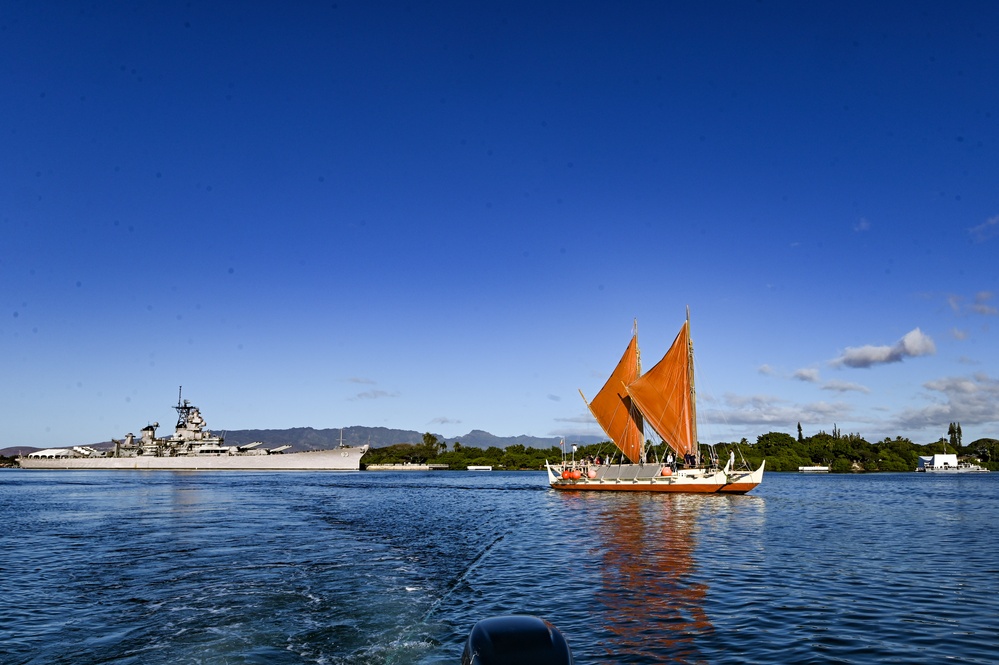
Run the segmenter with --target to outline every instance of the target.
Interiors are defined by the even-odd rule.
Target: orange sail
[[[645,419],[659,435],[678,455],[695,454],[697,450],[693,392],[693,380],[690,357],[689,322],[685,322],[672,345],[661,361],[646,373],[628,385],[627,392]]]
[[[640,376],[640,362],[636,335],[635,334],[614,371],[603,387],[588,405],[593,415],[606,433],[626,457],[635,464],[640,460],[643,447],[643,440],[641,416],[632,406],[632,401],[625,388]]]

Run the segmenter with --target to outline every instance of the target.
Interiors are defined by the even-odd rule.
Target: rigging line
[[[711,387],[711,381],[706,379],[711,377],[700,370],[701,364],[695,355],[694,362],[694,372],[699,378],[698,382],[699,386],[698,393],[705,396],[705,400],[710,402],[715,401],[715,393]],[[729,427],[732,421],[724,408],[718,408],[713,411],[716,422],[710,423],[714,426],[708,428],[710,436],[711,431],[718,432]],[[743,468],[753,470],[745,457],[739,441],[720,441],[716,443],[728,445],[730,450],[734,447],[741,461]],[[713,447],[716,444],[703,444],[712,446],[713,457],[717,458],[717,454]],[[702,419],[701,424],[705,424]]]
[[[701,370],[702,365],[695,354],[693,365],[694,374],[698,377],[698,388],[697,390],[699,401],[705,401],[711,403],[717,402],[715,390],[713,390],[711,378]],[[729,419],[724,409],[718,408],[713,409],[713,417],[720,422],[721,427],[718,427],[718,422],[707,423],[701,418],[698,424],[699,429],[706,429],[706,435],[711,436],[713,431],[717,433],[723,427],[729,426]],[[708,425],[706,428],[702,425]]]
[[[712,375],[703,371],[703,364],[699,359],[701,356],[694,355],[694,373],[697,378],[698,389],[697,390],[699,403],[702,400],[711,403],[720,404],[722,396],[714,387],[716,385],[712,378]],[[731,418],[725,410],[721,408],[715,408],[713,411],[713,420],[712,425],[727,427],[732,424]]]

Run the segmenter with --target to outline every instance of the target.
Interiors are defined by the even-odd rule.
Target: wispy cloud
[[[551,394],[547,394],[547,399],[558,402],[559,401],[561,401],[561,397],[557,395]]]
[[[758,373],[765,375],[771,376],[775,374],[774,370],[769,364],[764,364],[757,369]]]
[[[989,302],[993,299],[994,293],[987,291],[981,291],[975,295],[974,302],[968,306],[975,313],[986,315],[999,315],[999,310]]]
[[[456,424],[460,424],[463,422],[461,420],[453,419],[441,416],[442,417],[437,417],[431,420],[428,424],[441,425]]]
[[[869,221],[865,218],[860,218],[854,225],[853,230],[856,232],[865,232],[870,230],[871,226]]]
[[[984,373],[977,373],[970,376],[960,377],[947,377],[927,382],[922,386],[930,391],[932,402],[924,407],[905,409],[894,418],[893,427],[900,429],[923,429],[938,428],[942,437],[948,422],[960,422],[965,425],[975,425],[992,424],[999,422],[999,380],[992,378]]]
[[[999,309],[991,303],[995,294],[990,291],[979,291],[974,297],[971,302],[966,304],[966,298],[960,295],[952,294],[947,296],[947,301],[948,305],[954,313],[968,312],[976,314],[991,316],[999,315]]]
[[[952,328],[951,333],[952,337],[957,340],[962,340],[967,339],[968,335],[967,331],[961,330],[955,327],[956,328]]]
[[[350,398],[350,401],[373,399],[378,399],[398,397],[400,393],[396,392],[389,392],[381,390],[373,390],[359,393],[352,398]]]
[[[851,392],[870,393],[870,389],[863,385],[850,382],[846,382],[837,380],[830,380],[822,385],[820,389],[838,392]]]
[[[559,426],[557,430],[549,431],[550,436],[568,437],[579,436],[605,436],[602,430],[591,414],[587,412],[575,416],[561,417],[553,418],[554,422],[564,424]]]
[[[785,430],[792,430],[798,422],[814,424],[844,422],[850,419],[853,407],[844,403],[830,403],[822,401],[805,404],[793,404],[779,398],[767,395],[740,396],[736,395],[725,395],[724,405],[715,408],[698,410],[699,415],[707,423],[714,425],[758,427],[768,427]]]
[[[834,366],[844,365],[855,368],[868,368],[876,365],[900,362],[907,357],[915,357],[935,354],[936,350],[933,340],[917,328],[908,333],[900,340],[893,345],[876,346],[870,345],[859,347],[848,347],[840,357],[829,362]]]
[[[984,242],[999,234],[999,214],[987,220],[983,223],[968,230],[974,241],[979,243]]]
[[[350,383],[371,385],[375,385],[377,382],[371,379],[364,378],[360,377],[348,377],[347,380]]]
[[[553,421],[578,424],[591,424],[596,425],[596,421],[592,415],[588,413],[583,413],[576,416],[562,417],[555,417]]]

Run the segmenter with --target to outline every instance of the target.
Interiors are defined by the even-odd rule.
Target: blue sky
[[[769,431],[853,431],[872,441],[899,434],[925,443],[946,435],[949,421],[961,421],[965,440],[999,436],[999,266],[999,6],[989,3],[465,2],[201,3],[6,3],[0,11],[0,285],[0,400],[6,415],[0,445],[68,445],[120,436],[155,420],[170,426],[179,384],[215,429],[382,426],[458,436],[479,428],[500,436],[598,434],[576,389],[593,396],[623,352],[637,317],[645,367],[659,360],[691,307],[702,441],[750,439]]]

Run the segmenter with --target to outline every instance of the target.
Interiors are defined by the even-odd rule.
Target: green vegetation
[[[448,464],[450,469],[465,470],[468,466],[488,465],[498,469],[517,470],[537,470],[542,468],[546,459],[553,461],[562,459],[560,449],[556,447],[541,449],[528,448],[519,444],[509,446],[505,449],[493,446],[483,450],[476,447],[465,447],[459,442],[454,443],[450,451],[446,444],[431,433],[425,433],[421,444],[400,444],[379,448],[373,448],[361,459],[364,465],[381,464],[423,463]]]
[[[919,445],[901,436],[871,444],[858,434],[843,435],[835,426],[832,434],[821,432],[809,437],[803,436],[799,425],[797,438],[783,432],[769,432],[759,436],[753,445],[746,441],[702,445],[702,454],[707,456],[713,452],[723,464],[733,450],[737,461],[745,460],[754,469],[766,458],[768,471],[797,471],[799,466],[829,466],[833,473],[888,471],[913,471],[917,466],[918,456],[939,453],[955,453],[961,458],[976,459],[986,468],[999,472],[999,440],[988,438],[980,439],[966,446],[961,444],[960,425],[952,423],[946,439],[942,437],[932,444]],[[497,469],[516,470],[539,470],[546,460],[561,461],[562,453],[559,447],[543,449],[528,448],[522,445],[512,445],[504,449],[495,446],[484,450],[455,442],[451,449],[433,434],[425,433],[421,444],[399,444],[370,450],[362,460],[362,464],[423,463],[447,464],[451,469],[462,470],[471,465],[490,465]],[[605,459],[616,452],[614,445],[608,441],[598,444],[579,446],[575,454],[576,459],[599,456]],[[659,457],[664,449],[661,444],[653,449]]]
[[[744,439],[740,444],[719,444],[715,446],[721,458],[727,457],[729,449],[736,449],[737,459],[740,451],[752,466],[757,466],[765,457],[768,471],[797,471],[799,466],[829,466],[832,472],[913,471],[917,466],[919,456],[941,453],[952,453],[963,459],[967,458],[979,461],[983,466],[992,470],[999,470],[999,441],[992,439],[980,439],[966,446],[962,445],[960,424],[951,423],[948,439],[940,438],[937,442],[921,445],[902,437],[888,438],[873,444],[856,434],[843,435],[835,426],[832,435],[822,432],[806,438],[801,435],[800,426],[798,440],[785,433],[772,432],[759,436],[755,445],[748,445]]]

